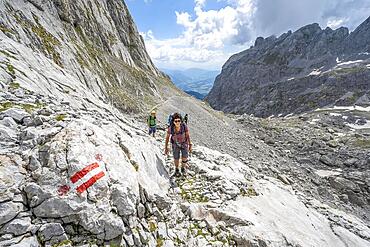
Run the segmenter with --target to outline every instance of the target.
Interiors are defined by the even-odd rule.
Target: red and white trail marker
[[[96,162],[91,164],[79,171],[74,174],[70,179],[73,185],[73,189],[74,187],[78,193],[82,193],[90,187],[97,181],[105,175],[104,171],[100,167],[99,163]]]
[[[77,193],[82,193],[85,191],[100,179],[106,175],[98,162],[94,162],[77,172],[72,176],[71,176],[69,185],[64,185],[59,187],[58,192],[58,194],[62,196],[63,195],[67,194],[70,190],[76,190]]]

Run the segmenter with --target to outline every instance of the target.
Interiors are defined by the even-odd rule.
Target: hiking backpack
[[[156,116],[154,116],[154,117],[150,115],[148,119],[149,125],[151,127],[157,126],[156,125]]]

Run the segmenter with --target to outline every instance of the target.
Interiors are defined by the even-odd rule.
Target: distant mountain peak
[[[358,98],[370,93],[370,67],[370,17],[351,33],[345,26],[334,30],[330,28],[323,29],[316,23],[306,25],[293,32],[289,31],[277,37],[271,36],[266,38],[258,37],[253,47],[230,57],[223,67],[221,74],[217,77],[213,87],[206,99],[215,109],[236,113],[252,113],[258,116],[266,116],[308,111],[320,107],[336,103],[345,104],[353,104]],[[352,97],[346,98],[347,92],[351,92]],[[338,101],[339,97],[345,99]]]

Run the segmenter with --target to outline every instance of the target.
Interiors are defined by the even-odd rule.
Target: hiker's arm
[[[191,153],[192,151],[192,144],[190,138],[189,130],[187,130],[186,133],[186,138],[188,142],[189,150]]]
[[[167,132],[165,140],[165,155],[169,154],[168,153],[168,146],[169,138],[170,136],[168,132]]]

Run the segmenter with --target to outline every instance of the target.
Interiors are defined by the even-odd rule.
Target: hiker
[[[183,121],[187,126],[188,122],[188,114],[186,113],[184,117]]]
[[[153,134],[153,137],[155,137],[156,127],[156,112],[153,110],[149,116],[147,120],[148,125],[149,129],[149,135]]]
[[[168,128],[166,137],[165,142],[165,155],[168,155],[169,150],[168,145],[169,140],[171,137],[172,150],[174,159],[175,167],[175,171],[174,176],[178,177],[181,175],[179,170],[180,162],[180,152],[181,154],[181,158],[182,162],[181,171],[182,175],[186,175],[186,166],[188,159],[189,152],[192,152],[192,145],[190,139],[189,131],[187,125],[182,122],[182,116],[178,113],[174,113],[173,115],[171,124]]]

